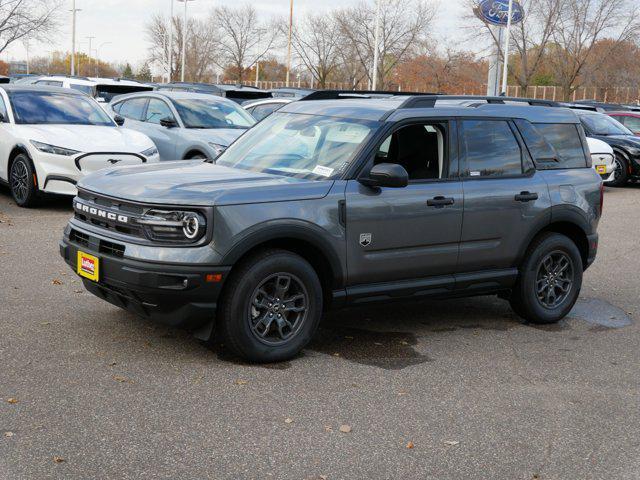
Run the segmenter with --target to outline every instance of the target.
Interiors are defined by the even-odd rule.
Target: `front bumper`
[[[131,259],[119,254],[118,245],[84,231],[82,244],[72,238],[66,233],[60,244],[60,254],[73,271],[77,272],[77,251],[82,251],[98,258],[100,263],[100,277],[97,283],[82,277],[84,286],[89,292],[110,303],[139,315],[167,325],[195,329],[213,322],[218,301],[224,282],[232,267],[168,264]],[[222,275],[214,281],[207,281],[207,275]]]

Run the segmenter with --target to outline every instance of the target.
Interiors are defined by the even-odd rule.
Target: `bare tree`
[[[604,62],[620,43],[630,40],[636,37],[640,28],[637,3],[633,0],[566,0],[560,19],[553,33],[554,45],[551,53],[547,58],[557,81],[563,89],[565,100],[569,100],[575,90],[582,85],[581,73],[589,61],[596,68]],[[599,59],[593,59],[594,49],[598,41],[606,37],[610,39],[609,48],[604,51],[599,52]]]
[[[220,57],[215,61],[219,66],[224,68],[230,65],[237,76],[236,80],[241,84],[244,78],[245,71],[253,67],[272,47],[278,35],[279,29],[274,25],[269,25],[259,21],[255,8],[250,3],[236,8],[218,7],[212,11],[210,23],[216,27],[220,33],[219,45],[220,49]]]
[[[404,58],[418,42],[426,36],[435,14],[435,9],[432,4],[422,0],[381,0],[380,42],[378,46],[379,59],[378,70],[375,74],[384,88],[388,86],[390,74],[396,64]],[[370,82],[373,80],[371,71],[375,40],[375,6],[368,2],[361,1],[358,5],[340,10],[336,12],[336,18],[340,27],[342,42],[349,45],[353,50],[362,68]]]
[[[292,44],[295,52],[316,81],[319,88],[326,88],[326,84],[329,78],[336,70],[340,62],[339,47],[339,26],[334,17],[327,15],[319,15],[311,14],[306,16],[298,26],[292,31]]]
[[[42,41],[48,35],[52,33],[58,25],[58,13],[62,0],[0,0],[0,53],[4,51],[7,47],[16,41],[28,38]]]

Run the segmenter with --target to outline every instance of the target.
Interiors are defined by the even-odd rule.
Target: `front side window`
[[[265,118],[274,112],[281,108],[286,104],[280,103],[270,103],[256,106],[251,109],[251,113],[256,120],[259,121]]]
[[[462,124],[461,142],[462,154],[466,157],[467,167],[467,176],[472,177],[495,177],[519,175],[523,174],[522,161],[522,152],[519,144],[508,122],[500,120],[464,120]]]
[[[255,120],[251,115],[238,105],[218,101],[214,98],[210,99],[177,99],[173,100],[174,105],[186,128],[201,129],[230,128],[247,129],[255,124]]]
[[[174,119],[173,113],[168,105],[164,101],[157,99],[150,99],[145,118],[145,122],[156,124],[160,124],[161,119],[169,118]]]
[[[46,92],[17,91],[10,94],[10,99],[16,123],[21,124],[64,124],[110,126],[115,126],[114,122],[94,100],[81,95]]]
[[[600,135],[604,136],[613,135],[633,135],[633,133],[626,127],[616,120],[604,114],[584,114],[579,116],[586,129],[593,135]]]
[[[443,179],[446,175],[445,161],[447,133],[446,124],[417,124],[403,127],[393,133],[382,142],[375,156],[374,164],[385,163],[394,163],[403,166],[407,172],[410,180],[415,181],[434,180]]]
[[[342,174],[353,160],[360,149],[380,126],[378,122],[309,115],[282,113],[274,113],[246,133],[234,143],[215,162],[220,165],[259,172],[278,174],[301,178],[318,179],[335,178]]]
[[[120,108],[118,112],[120,115],[126,118],[140,121],[142,120],[147,101],[147,98],[134,98],[136,99],[127,100],[120,103]]]
[[[582,168],[587,166],[587,158],[582,143],[581,136],[576,125],[572,124],[539,124],[534,124],[535,127],[553,147],[557,155],[556,164],[546,168],[554,168],[558,169],[571,168]]]

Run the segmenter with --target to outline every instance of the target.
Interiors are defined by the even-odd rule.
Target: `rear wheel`
[[[570,312],[578,298],[582,283],[583,267],[581,255],[575,243],[566,236],[555,233],[548,233],[535,240],[531,246],[522,265],[519,278],[510,300],[512,307],[516,313],[531,323],[546,324],[558,322]]]
[[[621,187],[627,184],[629,177],[628,164],[626,159],[621,154],[617,153],[615,155],[615,166],[614,177],[611,181],[605,182],[605,185],[613,187]]]
[[[17,205],[21,207],[31,207],[35,205],[39,198],[39,190],[37,186],[35,173],[30,159],[25,154],[19,154],[14,160],[11,165],[9,175],[9,184],[12,195]]]
[[[297,255],[283,250],[267,250],[246,260],[234,271],[225,288],[221,302],[218,319],[225,346],[229,347],[233,352],[247,361],[265,363],[287,360],[299,353],[309,342],[317,329],[322,314],[322,288],[316,273],[309,263]]]

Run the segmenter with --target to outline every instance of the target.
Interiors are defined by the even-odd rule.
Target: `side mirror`
[[[362,178],[358,181],[363,184],[370,187],[379,187],[402,188],[406,187],[409,182],[408,172],[399,164],[381,163],[373,167],[369,173],[368,177]]]
[[[174,128],[178,126],[176,120],[171,117],[165,117],[160,120],[160,125],[166,128]]]
[[[8,123],[7,120],[7,119],[3,113],[0,113],[0,123]]]
[[[115,123],[119,126],[123,126],[125,122],[125,118],[119,115],[115,115],[114,118]]]

